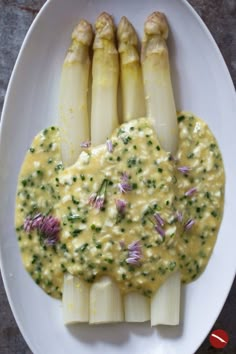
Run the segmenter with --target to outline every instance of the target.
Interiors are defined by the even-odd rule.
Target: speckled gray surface
[[[16,58],[25,35],[36,14],[46,0],[0,0],[0,113],[1,111],[7,86]],[[222,53],[227,64],[235,85],[236,85],[236,0],[189,0],[189,1],[207,25],[218,45]],[[4,288],[0,276],[0,354],[30,354],[31,352],[21,335],[12,314],[6,297]],[[213,328],[215,329],[219,328],[224,329],[229,333],[230,341],[224,350],[217,350],[211,347],[207,338],[196,354],[216,353],[217,354],[236,354],[236,281],[235,281],[224,307]],[[55,353],[44,353],[47,354],[57,354]]]

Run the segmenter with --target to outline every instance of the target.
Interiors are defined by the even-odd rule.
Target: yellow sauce
[[[16,201],[16,228],[24,266],[39,285],[49,294],[55,297],[61,297],[63,278],[65,271],[77,276],[91,283],[104,274],[111,276],[117,283],[123,293],[136,290],[148,296],[152,295],[170,274],[180,269],[183,283],[192,281],[203,271],[208,261],[215,243],[223,212],[224,190],[224,168],[218,145],[207,125],[200,119],[186,113],[181,113],[178,118],[179,124],[179,149],[177,155],[173,158],[161,148],[156,135],[148,119],[142,118],[123,124],[110,138],[113,148],[110,153],[105,145],[86,149],[73,166],[64,169],[61,162],[59,130],[54,127],[48,128],[36,136],[26,156],[20,173]],[[26,232],[23,227],[26,219],[38,214],[55,216],[60,222],[60,232],[57,242],[53,245],[48,245],[43,234],[36,229]],[[129,263],[132,253],[129,245],[138,240],[140,251],[139,261],[134,264]],[[90,200],[100,191],[104,192],[105,200],[103,209],[96,208]],[[125,174],[130,191],[122,192],[120,184]],[[121,211],[116,207],[120,200],[126,205]]]

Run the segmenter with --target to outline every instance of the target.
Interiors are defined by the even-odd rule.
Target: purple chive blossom
[[[192,187],[194,188],[190,188],[186,193],[185,191],[185,196],[191,196],[195,193],[197,192],[197,188],[196,187]]]
[[[185,222],[184,229],[185,231],[191,229],[194,224],[195,224],[195,220],[190,218],[186,223]]]
[[[24,227],[24,231],[28,233],[31,231],[31,227],[32,223],[30,218],[28,217],[27,217],[24,222],[24,226],[22,227]]]
[[[102,195],[98,195],[96,199],[95,206],[97,209],[101,209],[104,205],[105,200],[105,196],[103,193]]]
[[[128,245],[128,250],[133,251],[141,251],[141,246],[139,240],[135,241],[132,242],[132,243]]]
[[[31,217],[27,217],[24,221],[24,226],[23,224],[24,231],[28,233],[34,229],[32,226],[32,219]]]
[[[104,205],[105,200],[105,196],[104,194],[102,195],[96,194],[98,193],[93,193],[89,198],[89,204],[94,207],[98,209],[101,209]]]
[[[164,237],[165,235],[165,231],[158,223],[155,225],[155,229],[160,235],[160,236]]]
[[[156,212],[154,215],[154,217],[157,223],[162,227],[163,227],[165,223],[163,218],[161,217],[159,213]]]
[[[117,199],[116,202],[116,206],[118,213],[124,215],[126,206],[127,206],[127,202],[121,199]]]
[[[165,235],[165,231],[163,227],[164,227],[165,222],[163,218],[161,217],[159,213],[155,212],[153,215],[154,219],[154,222],[152,218],[149,218],[149,221],[154,225],[154,229],[158,232],[161,237],[164,237]]]
[[[58,236],[60,229],[60,221],[55,217],[51,215],[45,216],[42,215],[42,214],[38,214],[33,217],[27,217],[24,223],[24,230],[29,233],[30,232],[34,230],[37,230],[43,236],[45,244],[50,245],[54,245],[58,240]]]
[[[182,212],[178,211],[176,213],[177,220],[180,222],[184,221],[183,220],[183,216]]]
[[[43,218],[44,218],[42,214],[37,214],[33,217],[29,217],[29,216],[25,219],[24,224],[24,231],[29,233],[30,232],[36,229],[41,225]]]
[[[97,193],[96,193],[91,194],[88,201],[90,205],[98,209],[102,209],[104,206],[105,200],[105,196],[107,185],[108,180],[104,179]]]
[[[109,153],[110,151],[110,153],[113,152],[113,145],[111,140],[107,140],[106,142],[106,146]]]
[[[90,205],[95,206],[96,199],[97,197],[97,193],[94,193],[90,195],[89,199],[89,203]]]
[[[121,181],[118,185],[118,187],[121,193],[125,193],[132,190],[132,187],[130,183],[129,182],[129,177],[127,173],[125,172],[123,172],[121,176]]]
[[[140,261],[142,255],[140,242],[138,241],[133,241],[128,247],[128,258],[126,260],[127,263],[134,265],[138,265]]]
[[[89,141],[85,141],[81,143],[80,146],[82,148],[89,148],[91,146],[91,142]]]
[[[45,239],[45,243],[48,245],[54,245],[58,240],[58,234],[60,230],[60,221],[56,218],[50,215],[49,216],[45,216],[42,221],[42,222],[38,228],[39,231]]]
[[[192,169],[186,166],[180,166],[182,167],[178,167],[177,170],[182,173],[184,174],[188,174],[190,171]]]
[[[31,225],[33,229],[37,229],[41,224],[43,220],[44,217],[40,214],[38,214],[34,216],[32,220],[32,224]]]

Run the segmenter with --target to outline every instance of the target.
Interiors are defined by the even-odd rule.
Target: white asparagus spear
[[[170,276],[164,284],[160,287],[151,300],[151,326],[160,325],[158,324],[165,325],[179,325],[180,300],[181,282],[180,277],[180,273],[176,272]]]
[[[93,33],[91,25],[86,20],[81,20],[72,33],[72,42],[63,64],[61,77],[59,105],[59,124],[61,132],[61,149],[63,162],[65,166],[70,166],[76,161],[81,150],[80,145],[84,140],[89,140],[89,124],[87,102],[88,83],[90,67],[90,61],[88,52],[93,38]]]
[[[127,293],[124,297],[125,320],[127,322],[144,322],[150,320],[150,300],[146,297],[143,295],[136,292]]]
[[[175,105],[171,81],[169,64],[168,51],[166,44],[166,40],[168,36],[168,24],[163,13],[155,12],[147,18],[144,28],[144,38],[142,44],[142,62],[144,86],[146,102],[147,115],[152,120],[161,144],[163,148],[175,155],[178,145],[178,131]],[[180,274],[176,273],[168,279],[154,295],[151,300],[151,325],[163,324],[170,325],[176,325],[179,323],[180,301]]]
[[[138,39],[134,28],[126,17],[122,17],[119,24],[117,33],[120,57],[120,62],[121,90],[122,96],[123,118],[124,121],[128,121],[132,119],[145,116],[145,107],[143,85],[141,66],[138,50]],[[142,322],[150,320],[150,302],[148,298],[136,292],[132,292],[124,296],[125,320],[127,322]]]
[[[144,30],[144,37],[142,43],[142,64],[145,96],[147,115],[153,122],[160,142],[163,148],[167,151],[174,153],[176,152],[178,145],[178,128],[176,116],[176,111],[170,73],[168,51],[166,43],[166,40],[168,36],[168,26],[164,14],[155,11],[152,15],[150,15],[145,23]]]
[[[63,296],[63,318],[66,325],[75,323],[80,322],[88,322],[89,314],[89,287],[87,283],[69,274],[64,275]]]
[[[107,138],[118,125],[117,110],[117,100],[118,78],[119,73],[118,54],[115,45],[115,28],[112,17],[106,13],[102,13],[98,18],[96,22],[96,32],[94,44],[94,50],[92,76],[93,74],[92,89],[92,106],[91,129],[92,144],[101,144],[105,142]],[[89,322],[95,324],[101,323],[118,322],[123,321],[124,317],[122,299],[119,287],[115,284],[113,280],[105,276],[92,284],[90,292],[90,317]]]
[[[144,91],[143,87],[142,72],[138,50],[138,38],[134,28],[131,24],[126,17],[122,17],[118,26],[117,36],[118,38],[118,48],[120,55],[120,69],[122,101],[123,115],[122,114],[123,121],[128,121],[135,118],[144,117],[146,112],[145,111]]]
[[[91,286],[90,295],[90,323],[93,324],[113,322],[119,322],[123,321],[123,309],[120,292],[118,287],[115,282],[108,277],[107,276],[103,276]]]
[[[92,75],[92,96],[91,119],[91,140],[94,145],[105,143],[106,140],[112,132],[118,125],[117,102],[117,93],[119,73],[118,53],[115,44],[115,28],[113,20],[111,16],[103,12],[98,18],[95,24],[96,34],[93,46],[94,52],[93,52]]]
[[[80,145],[82,141],[88,140],[89,136],[89,125],[87,103],[88,80],[90,68],[89,49],[93,35],[92,27],[87,21],[81,20],[72,33],[72,43],[68,51],[62,68],[60,94],[60,117],[59,124],[61,132],[61,143],[62,161],[65,166],[69,166],[75,162],[81,151]],[[71,324],[77,322],[88,322],[89,318],[89,284],[83,281],[66,273],[64,277],[63,298],[63,316],[65,324]]]

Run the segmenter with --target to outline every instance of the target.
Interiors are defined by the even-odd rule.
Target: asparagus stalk
[[[123,310],[121,297],[119,289],[115,283],[109,277],[105,276],[101,278],[91,286],[90,297],[90,323],[93,324],[113,322],[119,322],[123,321]]]
[[[130,293],[128,293],[124,298],[125,319],[126,322],[144,322],[150,320],[150,302],[148,298],[138,293],[134,292]]]
[[[166,41],[168,34],[168,26],[164,14],[155,11],[152,15],[150,15],[145,23],[144,30],[144,37],[142,43],[142,64],[147,115],[152,120],[162,147],[166,150],[172,153],[176,152],[178,145],[178,129],[176,115],[176,110],[172,86],[170,72],[168,52]]]
[[[134,118],[145,116],[145,107],[142,74],[140,60],[138,50],[138,38],[134,28],[126,17],[122,17],[119,24],[117,33],[120,57],[120,64],[121,88],[122,96],[123,118],[124,121],[128,121]],[[125,318],[125,322],[142,322],[150,320],[150,302],[148,298],[136,292],[132,292],[124,296]]]
[[[98,18],[96,22],[96,32],[94,44],[94,50],[92,76],[93,74],[92,91],[92,98],[91,135],[93,144],[99,144],[104,143],[106,139],[118,125],[117,108],[117,95],[119,68],[117,51],[115,45],[115,28],[112,17],[106,13],[102,13]],[[109,277],[105,276],[91,285],[90,296],[90,317],[89,322],[95,324],[113,322],[119,322],[123,320],[123,311],[122,300],[119,288]]]
[[[120,68],[121,82],[122,104],[122,109],[123,113],[122,117],[124,121],[128,121],[131,119],[145,116],[145,108],[144,93],[141,67],[138,50],[138,38],[134,28],[131,24],[126,17],[122,17],[118,26],[117,37],[118,35],[118,48],[120,55]]]
[[[180,299],[180,294],[181,286],[180,273],[176,272],[168,278],[166,282],[160,287],[151,300],[151,324],[152,326],[160,324],[165,325],[179,325]]]
[[[72,43],[68,51],[62,68],[60,94],[60,117],[59,124],[61,132],[61,145],[62,161],[65,166],[69,166],[75,162],[78,157],[81,150],[80,144],[89,138],[89,125],[87,103],[88,80],[90,68],[89,49],[92,40],[93,34],[91,25],[86,20],[81,20],[72,33]],[[64,278],[63,299],[63,315],[65,324],[71,324],[77,322],[88,322],[89,318],[89,284],[72,276],[73,275],[66,274]]]
[[[144,28],[144,36],[142,44],[142,63],[147,116],[152,120],[161,144],[165,150],[169,151],[175,155],[178,145],[178,131],[176,115],[176,111],[171,80],[168,53],[166,42],[168,35],[168,25],[163,13],[155,12],[147,18]],[[160,324],[175,325],[179,323],[180,300],[180,274],[176,273],[165,282],[160,289],[156,292],[151,300],[151,324],[154,325]]]
[[[95,26],[96,34],[93,46],[94,52],[93,52],[92,75],[92,96],[91,119],[91,140],[93,144],[97,145],[105,142],[114,129],[118,126],[117,101],[117,94],[119,71],[118,55],[115,43],[115,28],[113,20],[111,16],[104,12],[97,19]]]
[[[64,275],[63,298],[63,314],[64,322],[66,325],[75,323],[80,322],[88,322],[89,312],[89,288],[88,284],[73,276],[69,274]]]
[[[65,166],[71,166],[76,160],[81,150],[80,144],[85,140],[89,140],[89,124],[87,102],[88,83],[90,67],[90,61],[88,52],[93,38],[93,33],[91,25],[86,20],[81,20],[72,33],[72,42],[65,58],[62,70],[60,87],[59,110],[59,124],[61,132],[61,145],[62,159]]]

